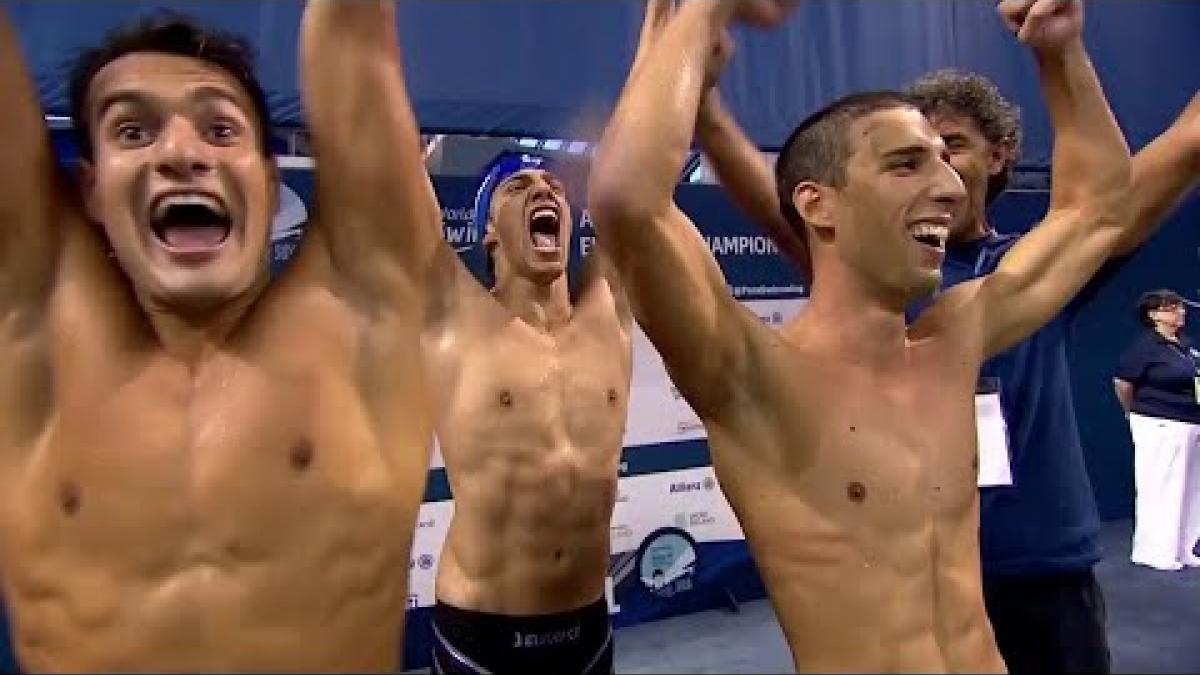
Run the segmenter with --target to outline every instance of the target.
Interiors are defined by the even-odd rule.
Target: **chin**
[[[203,270],[188,270],[181,274],[177,271],[159,280],[156,298],[165,306],[188,311],[206,311],[219,309],[224,305],[237,301],[255,288],[256,277],[244,274],[221,274]]]

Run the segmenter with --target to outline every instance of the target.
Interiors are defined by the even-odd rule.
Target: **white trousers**
[[[1129,421],[1135,452],[1135,527],[1133,536],[1131,560],[1135,563],[1163,570],[1177,570],[1184,566],[1200,566],[1200,468],[1200,425],[1131,413]]]

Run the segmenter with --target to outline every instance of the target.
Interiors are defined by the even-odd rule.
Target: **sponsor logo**
[[[701,527],[715,523],[717,520],[706,511],[699,511],[691,513],[681,512],[675,514],[673,522],[676,527],[683,529],[691,527]]]
[[[431,518],[424,520],[420,520],[418,523],[418,529],[424,529],[433,528],[436,524],[436,518]]]
[[[631,538],[633,534],[632,530],[628,525],[622,524],[611,526],[610,531],[612,539],[626,539]]]
[[[638,550],[637,557],[640,581],[650,592],[659,597],[668,598],[693,590],[697,565],[697,549],[695,541],[686,531],[680,528],[672,527],[658,530],[647,537]]]
[[[693,492],[699,491],[703,489],[703,485],[702,481],[682,481],[672,483],[670,487],[670,494]]]
[[[428,570],[434,567],[435,561],[434,555],[429,554],[421,554],[418,558],[410,560],[410,570],[417,568],[424,570]]]

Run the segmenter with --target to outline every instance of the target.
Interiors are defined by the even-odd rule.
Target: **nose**
[[[938,163],[937,174],[932,189],[932,196],[935,202],[952,210],[957,211],[965,204],[967,195],[964,183],[959,173],[953,166],[943,159]]]
[[[160,175],[175,180],[188,180],[203,176],[212,171],[212,163],[207,152],[207,144],[199,136],[190,122],[177,117],[166,124],[158,139],[160,148],[156,168]]]

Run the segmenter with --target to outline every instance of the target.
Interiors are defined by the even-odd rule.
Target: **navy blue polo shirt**
[[[991,392],[997,389],[1009,436],[1013,486],[980,487],[980,543],[984,575],[1031,575],[1086,570],[1101,559],[1099,544],[1100,521],[1076,423],[1067,353],[1070,325],[1077,312],[1109,273],[1099,275],[1067,307],[1033,335],[983,364],[979,376]],[[942,270],[944,289],[994,272],[1002,256],[1018,241],[1021,235],[993,233],[982,239],[948,248]],[[920,307],[909,313],[916,317]]]
[[[1130,411],[1142,415],[1200,424],[1200,407],[1197,403],[1195,387],[1200,353],[1186,337],[1181,335],[1177,344],[1170,341],[1154,330],[1147,327],[1121,355],[1115,377],[1134,385],[1134,396]]]

